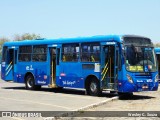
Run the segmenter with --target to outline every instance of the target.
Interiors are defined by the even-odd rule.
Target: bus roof
[[[117,42],[121,42],[119,38],[121,37],[117,35],[110,35],[106,36],[108,35],[104,36],[106,35],[102,35],[100,36],[84,37],[70,38],[66,38],[50,39],[43,39],[27,40],[19,41],[7,42],[3,45],[7,46],[20,45],[32,45],[36,44],[34,45],[41,44],[56,44],[67,43],[71,43],[86,42],[98,42],[102,41],[100,42],[107,41],[113,41],[113,40]]]
[[[11,46],[26,45],[34,45],[49,44],[55,44],[70,43],[88,42],[103,42],[107,41],[112,42],[120,42],[120,43],[122,42],[121,38],[124,37],[128,36],[133,37],[141,37],[143,36],[129,35],[97,35],[99,36],[84,37],[70,38],[66,38],[50,39],[42,39],[28,40],[18,41],[8,42],[4,43],[4,46]]]
[[[160,46],[159,48],[155,48],[155,52],[156,54],[160,54]]]

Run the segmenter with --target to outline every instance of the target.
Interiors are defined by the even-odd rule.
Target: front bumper
[[[131,83],[126,80],[124,81],[119,81],[118,84],[118,91],[121,92],[134,92],[149,91],[157,91],[158,89],[158,82],[147,82],[149,83],[145,82],[141,82],[137,83],[139,82],[133,83]]]

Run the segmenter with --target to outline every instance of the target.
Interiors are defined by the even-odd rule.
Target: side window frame
[[[100,48],[100,43],[95,42],[93,43],[81,43],[81,61],[84,62],[100,62],[100,52],[101,46]]]
[[[79,43],[71,43],[67,44],[63,44],[62,47],[61,55],[62,57],[61,58],[62,62],[78,62],[79,60],[80,52],[80,48]]]
[[[8,47],[7,46],[3,46],[2,56],[1,60],[2,62],[6,62],[7,58],[7,53]]]
[[[32,61],[35,62],[46,62],[47,60],[47,52],[48,50],[47,45],[33,45]]]
[[[30,62],[31,61],[32,51],[32,46],[30,45],[27,45],[23,46],[19,46],[18,55],[18,61],[21,62]]]

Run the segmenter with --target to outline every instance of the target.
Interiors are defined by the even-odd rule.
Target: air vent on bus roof
[[[46,38],[36,38],[38,39],[34,39],[37,40],[44,40]]]

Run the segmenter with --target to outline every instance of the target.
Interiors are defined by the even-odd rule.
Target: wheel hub
[[[90,90],[93,92],[96,92],[97,91],[97,87],[96,83],[92,82],[90,86]]]
[[[33,82],[30,78],[27,82],[28,87],[31,88],[33,86]]]

